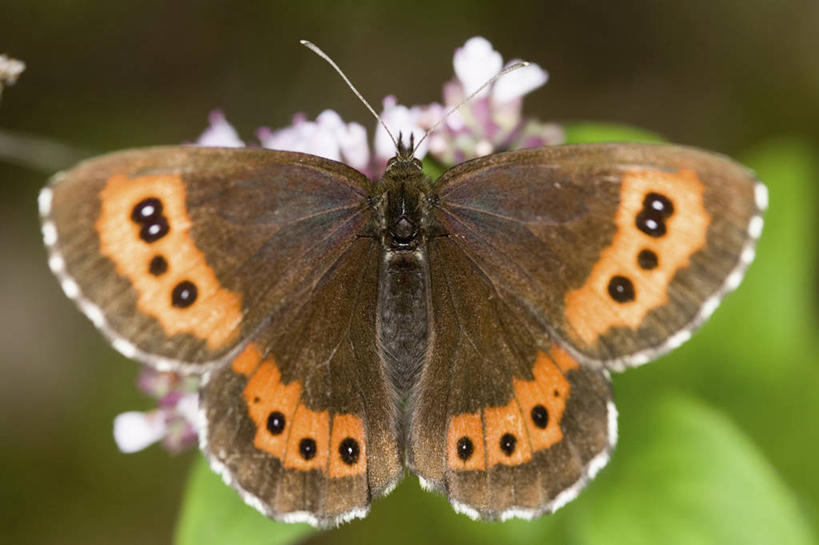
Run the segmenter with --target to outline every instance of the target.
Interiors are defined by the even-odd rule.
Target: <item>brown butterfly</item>
[[[409,468],[426,488],[443,491],[457,511],[482,519],[530,518],[555,510],[572,499],[608,460],[618,432],[608,373],[646,362],[682,344],[739,283],[753,256],[767,201],[766,189],[747,169],[722,156],[681,146],[634,144],[569,145],[507,152],[467,161],[432,181],[399,138],[398,152],[376,183],[344,164],[312,155],[259,149],[164,147],[119,152],[93,159],[55,177],[38,198],[50,265],[66,293],[123,354],[163,370],[205,374],[200,396],[202,448],[212,465],[252,506],[274,519],[329,525],[365,515],[373,498],[389,493]]]

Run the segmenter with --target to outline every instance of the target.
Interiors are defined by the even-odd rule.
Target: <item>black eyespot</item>
[[[500,442],[500,448],[507,456],[511,456],[515,449],[516,445],[516,438],[513,434],[507,433],[501,437]]]
[[[137,223],[145,223],[161,215],[163,208],[161,201],[157,198],[151,197],[142,200],[132,208],[131,219]]]
[[[543,429],[547,427],[549,419],[548,412],[546,408],[543,405],[539,404],[532,408],[531,412],[531,416],[532,420],[537,427]]]
[[[469,460],[474,452],[474,447],[473,443],[469,437],[463,436],[457,441],[456,448],[457,456],[463,461]]]
[[[175,286],[172,292],[172,306],[179,308],[187,308],[195,302],[198,292],[196,285],[191,282],[186,280],[181,282]]]
[[[339,445],[339,455],[344,463],[351,466],[358,462],[360,454],[360,450],[358,442],[354,438],[346,437]]]
[[[299,444],[299,452],[301,456],[304,460],[309,460],[315,457],[317,452],[317,448],[315,440],[311,438],[307,437],[302,439]]]
[[[267,430],[273,435],[278,435],[282,433],[285,429],[286,421],[285,416],[281,412],[277,411],[272,411],[268,416],[266,426]],[[258,399],[257,397],[254,401]]]
[[[140,231],[140,238],[146,242],[151,243],[165,236],[169,231],[169,225],[164,216],[152,219],[150,222],[144,223]]]
[[[645,209],[636,216],[636,225],[641,231],[650,236],[656,238],[664,236],[667,232],[664,215],[654,210]]]
[[[152,258],[149,264],[149,273],[155,276],[159,276],[165,273],[168,269],[168,263],[166,259],[161,255],[157,255]]]
[[[652,270],[658,266],[658,258],[657,254],[653,251],[648,249],[643,249],[638,253],[637,260],[638,264],[642,269],[647,270]]]
[[[614,275],[610,280],[608,287],[608,293],[614,300],[620,303],[625,303],[635,299],[635,292],[633,282],[626,277],[618,275]]]
[[[650,210],[658,212],[663,218],[668,218],[674,213],[674,206],[670,199],[663,195],[655,192],[652,192],[647,194],[643,202],[643,206],[646,211]]]

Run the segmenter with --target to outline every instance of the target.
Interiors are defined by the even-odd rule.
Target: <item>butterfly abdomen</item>
[[[415,382],[424,360],[428,339],[429,309],[427,293],[428,277],[425,254],[420,251],[410,252],[385,250],[382,254],[378,301],[378,326],[379,346],[391,381],[396,391],[403,397],[408,393]]]

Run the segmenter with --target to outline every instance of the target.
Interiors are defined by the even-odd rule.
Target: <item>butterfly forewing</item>
[[[716,307],[723,295],[736,287],[753,256],[754,245],[763,225],[760,215],[766,204],[765,188],[745,168],[721,156],[685,147],[637,144],[602,144],[543,148],[511,152],[467,162],[448,171],[438,183],[440,202],[437,217],[444,229],[498,290],[530,309],[544,328],[581,359],[616,369],[646,361],[680,344]]]
[[[50,251],[50,264],[66,292],[123,353],[161,368],[195,370],[207,362],[219,361],[251,335],[272,314],[317,280],[369,220],[366,210],[366,177],[339,163],[304,154],[266,150],[170,147],[120,152],[93,159],[57,176],[40,197],[44,236]]]

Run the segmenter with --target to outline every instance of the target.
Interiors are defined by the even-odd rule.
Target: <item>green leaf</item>
[[[610,467],[604,471],[590,490],[582,509],[574,510],[570,535],[576,543],[589,545],[692,544],[706,545],[783,543],[798,545],[815,543],[792,495],[781,482],[774,469],[731,421],[702,403],[681,395],[668,394],[621,413],[621,444]]]
[[[647,130],[616,124],[583,122],[581,123],[571,123],[564,126],[566,133],[566,143],[615,142],[663,142],[664,138],[657,134]]]
[[[199,457],[193,467],[183,500],[180,517],[176,528],[175,545],[278,545],[298,542],[317,530],[307,524],[291,524],[279,523],[266,518],[254,509],[246,505],[235,491],[223,483],[222,479],[210,469],[204,458]]]

